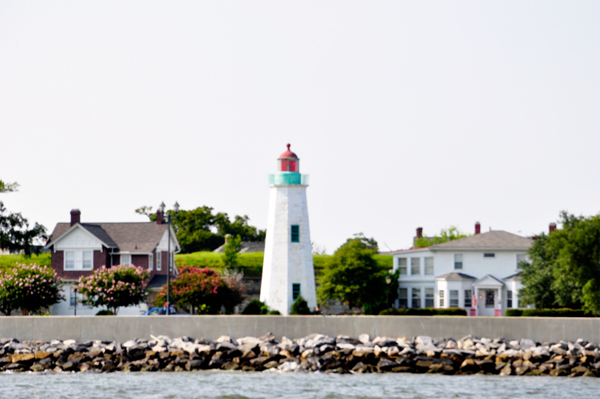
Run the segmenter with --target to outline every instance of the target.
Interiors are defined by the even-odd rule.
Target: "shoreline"
[[[336,337],[319,334],[313,334],[293,340],[284,337],[279,341],[270,333],[259,337],[246,337],[235,339],[224,335],[214,341],[184,337],[171,339],[165,336],[152,336],[148,339],[137,339],[124,342],[56,340],[50,342],[36,341],[21,341],[11,338],[0,339],[0,371],[5,372],[108,372],[223,370],[257,371],[274,370],[285,372],[366,373],[433,373],[453,375],[485,374],[494,375],[522,375],[579,376],[600,377],[600,347],[585,340],[538,343],[528,339],[517,340],[480,338],[468,336],[459,339],[422,336],[411,338],[370,337],[365,333],[356,338],[341,335]]]

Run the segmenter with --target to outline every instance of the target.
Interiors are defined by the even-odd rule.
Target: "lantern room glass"
[[[281,172],[299,172],[299,160],[297,159],[279,159],[278,162],[278,171]]]

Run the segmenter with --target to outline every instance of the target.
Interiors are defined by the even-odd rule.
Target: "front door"
[[[481,316],[495,316],[495,311],[494,313],[496,301],[495,299],[496,295],[496,290],[492,289],[479,290],[481,298],[478,303],[478,314]]]

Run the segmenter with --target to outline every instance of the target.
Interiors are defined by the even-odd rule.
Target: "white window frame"
[[[444,308],[445,306],[445,293],[444,295],[445,290],[439,290],[439,294],[438,292],[439,298],[439,308]]]
[[[411,275],[419,275],[421,274],[421,270],[420,265],[421,264],[420,259],[419,257],[411,257]],[[419,269],[417,273],[414,273],[415,269]]]
[[[154,257],[152,253],[150,253],[148,257],[148,269],[149,271],[153,271],[154,265]]]
[[[454,256],[454,270],[464,270],[464,258],[462,253],[455,253]],[[460,264],[460,267],[457,267],[458,264]]]
[[[452,307],[459,307],[459,290],[449,290],[449,306]]]
[[[132,262],[132,255],[130,254],[121,254],[120,257],[120,265],[122,265],[131,266]],[[128,262],[126,261],[128,258]],[[125,262],[124,260],[125,257]]]
[[[421,288],[419,287],[414,287],[412,288],[411,289],[411,308],[422,308],[421,303],[422,303],[422,299]],[[418,306],[415,306],[417,303],[414,302],[418,302]]]
[[[434,288],[428,287],[430,288],[425,288],[425,308],[433,308],[435,307],[435,303]]]
[[[399,274],[400,276],[404,275],[408,275],[408,266],[407,258],[398,258],[398,264]]]
[[[399,297],[399,306],[402,308],[408,308],[408,288],[399,288],[398,292],[399,294],[398,299]]]
[[[528,261],[527,256],[527,254],[517,254],[516,257],[516,270],[522,270],[521,266],[520,268],[520,263],[522,262],[526,262]]]
[[[424,260],[424,274],[427,275],[434,275],[434,257],[425,257]]]
[[[156,264],[156,270],[158,271],[162,271],[162,251],[158,250],[156,252],[157,257]]]
[[[94,251],[90,249],[91,250],[64,250],[63,263],[63,269],[66,271],[82,271],[93,270],[94,266]],[[90,259],[84,259],[86,254]],[[86,263],[89,265],[86,268]]]

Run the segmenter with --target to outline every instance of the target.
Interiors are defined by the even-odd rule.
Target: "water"
[[[577,378],[533,376],[512,377],[478,375],[464,376],[454,376],[415,374],[375,374],[341,375],[313,373],[260,373],[212,371],[164,373],[62,374],[0,374],[0,398],[22,399],[39,398],[82,399],[129,398],[134,399],[159,398],[164,399],[211,398],[236,399],[309,398],[337,399],[368,398],[484,398],[489,399],[550,398],[600,398],[600,378]]]

